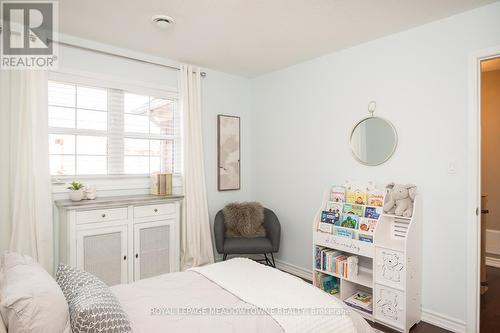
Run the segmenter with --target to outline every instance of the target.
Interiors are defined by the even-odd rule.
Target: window
[[[90,86],[72,82],[49,81],[48,93],[49,115],[49,149],[51,174],[56,176],[77,175],[149,174],[155,172],[180,172],[180,124],[176,96],[166,96],[158,97],[151,94],[140,94],[119,89]]]

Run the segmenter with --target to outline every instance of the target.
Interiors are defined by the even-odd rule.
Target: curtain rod
[[[130,60],[162,67],[169,68],[177,70],[180,70],[180,67],[176,66],[162,64],[157,62],[145,60],[137,58],[127,56],[116,53],[105,51],[100,50],[82,46],[70,43],[59,41],[55,41],[51,40],[50,42],[54,43],[58,43],[60,45],[66,46],[83,50],[88,51],[94,52],[106,55],[117,57],[124,59]],[[207,76],[206,72],[200,72],[200,76],[205,77]]]

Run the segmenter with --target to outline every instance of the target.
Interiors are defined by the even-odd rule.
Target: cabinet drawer
[[[119,220],[127,220],[128,216],[128,212],[126,207],[121,208],[101,209],[94,210],[82,211],[76,212],[76,218],[77,224],[91,223],[98,222],[110,221]]]
[[[154,204],[156,205],[152,205],[136,206],[134,208],[134,218],[147,217],[163,215],[170,215],[175,214],[176,209],[174,204]]]
[[[375,319],[394,327],[402,329],[404,328],[405,320],[405,296],[402,291],[381,285],[375,285],[375,292],[374,309]]]
[[[376,282],[399,289],[404,289],[406,276],[406,259],[403,252],[377,247],[375,252],[376,258],[376,267],[375,278]]]

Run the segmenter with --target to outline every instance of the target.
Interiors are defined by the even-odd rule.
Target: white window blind
[[[176,94],[159,92],[156,88],[149,93],[143,86],[136,91],[119,89],[103,86],[99,82],[92,86],[87,78],[84,85],[69,77],[63,80],[49,80],[48,96],[49,112],[49,146],[51,174],[55,176],[92,175],[147,175],[154,172],[177,173],[181,171],[181,123]]]

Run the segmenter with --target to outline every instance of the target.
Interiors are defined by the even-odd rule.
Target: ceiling
[[[60,29],[62,33],[168,58],[176,61],[190,63],[234,74],[253,77],[335,51],[490,3],[496,0],[272,0],[66,0],[60,0],[59,5]],[[153,14],[165,14],[175,18],[175,25],[166,30],[159,29],[150,22]]]

